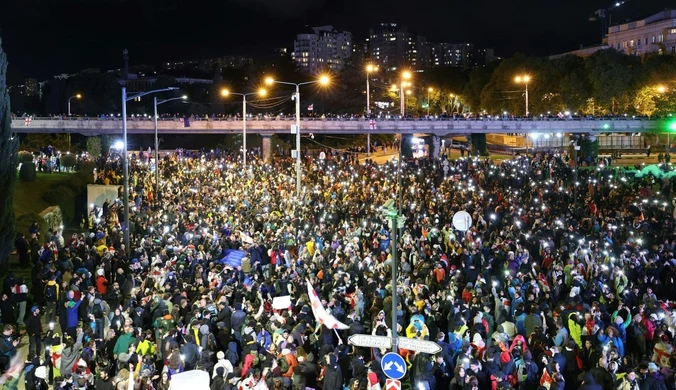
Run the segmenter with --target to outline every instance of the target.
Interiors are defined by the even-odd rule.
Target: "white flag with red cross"
[[[321,302],[321,301],[316,292],[312,287],[311,283],[306,279],[307,288],[313,314],[318,322],[323,325],[330,329],[349,329],[349,326],[346,325],[339,321],[332,315],[326,311]]]

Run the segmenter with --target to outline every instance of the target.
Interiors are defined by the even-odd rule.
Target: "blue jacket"
[[[78,314],[78,309],[82,302],[82,300],[78,301],[72,301],[76,304],[72,307],[66,307],[67,320],[66,321],[66,326],[70,328],[77,327],[79,321]]]
[[[603,332],[599,332],[597,338],[601,345],[605,347],[612,342],[617,349],[620,357],[624,357],[624,343],[620,337],[610,337]]]

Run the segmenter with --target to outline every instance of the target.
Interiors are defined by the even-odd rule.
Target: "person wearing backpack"
[[[59,286],[56,280],[56,276],[52,275],[49,280],[45,286],[44,291],[44,297],[46,304],[46,318],[48,322],[56,322],[56,304],[59,298]]]
[[[96,293],[95,298],[91,307],[91,313],[94,317],[95,321],[95,329],[96,337],[102,339],[105,333],[104,331],[106,326],[106,319],[110,311],[110,307],[103,299],[101,293]]]
[[[536,363],[532,361],[532,356],[530,351],[526,351],[522,359],[517,362],[518,384],[520,390],[532,389],[537,387],[539,379],[538,372],[538,368]]]

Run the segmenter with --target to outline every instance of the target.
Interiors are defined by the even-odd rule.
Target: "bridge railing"
[[[377,122],[390,122],[399,121],[422,122],[432,121],[449,122],[465,122],[469,121],[474,122],[478,121],[493,122],[556,122],[583,121],[656,121],[664,118],[631,117],[619,116],[617,117],[568,117],[564,118],[552,117],[531,117],[527,118],[523,117],[492,117],[466,118],[462,117],[454,118],[449,117],[423,118],[379,117],[374,118],[358,117],[333,117],[325,118],[301,117],[301,121],[305,122],[312,121],[332,122],[355,121],[367,122],[373,120]],[[121,117],[117,116],[104,117],[106,118],[94,117],[32,117],[31,120],[40,121],[121,121]],[[291,116],[285,117],[264,117],[255,116],[251,117],[247,117],[247,121],[294,121],[295,117]],[[201,118],[196,117],[188,119],[191,121],[210,121],[241,122],[243,119],[234,117],[226,118],[217,117],[213,118]],[[157,121],[164,122],[177,122],[184,121],[183,117],[178,118],[160,117]],[[153,121],[152,117],[128,117],[127,120],[132,122],[145,121]],[[12,120],[24,120],[27,118],[16,117]]]

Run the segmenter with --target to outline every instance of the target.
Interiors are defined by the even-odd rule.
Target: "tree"
[[[485,67],[480,67],[473,70],[469,76],[469,80],[465,86],[462,93],[465,98],[466,103],[471,111],[478,114],[485,108],[481,106],[481,92],[486,85],[491,80],[491,76],[496,66],[500,63],[496,61]]]
[[[614,114],[620,113],[624,109],[629,108],[624,105],[631,101],[630,96],[634,90],[636,75],[641,66],[640,58],[633,56],[628,56],[620,52],[613,49],[599,50],[586,59],[585,65],[592,89],[592,96],[594,99],[596,107]]]
[[[100,157],[102,154],[102,144],[101,137],[97,136],[90,136],[92,137],[87,137],[86,143],[86,147],[89,154],[93,157]]]
[[[9,267],[9,257],[13,249],[16,232],[16,223],[14,209],[14,194],[17,175],[16,171],[18,162],[18,138],[13,136],[11,126],[10,101],[8,96],[6,80],[7,72],[7,60],[6,55],[2,48],[0,39],[0,194],[3,194],[0,198],[0,273],[6,274]]]

